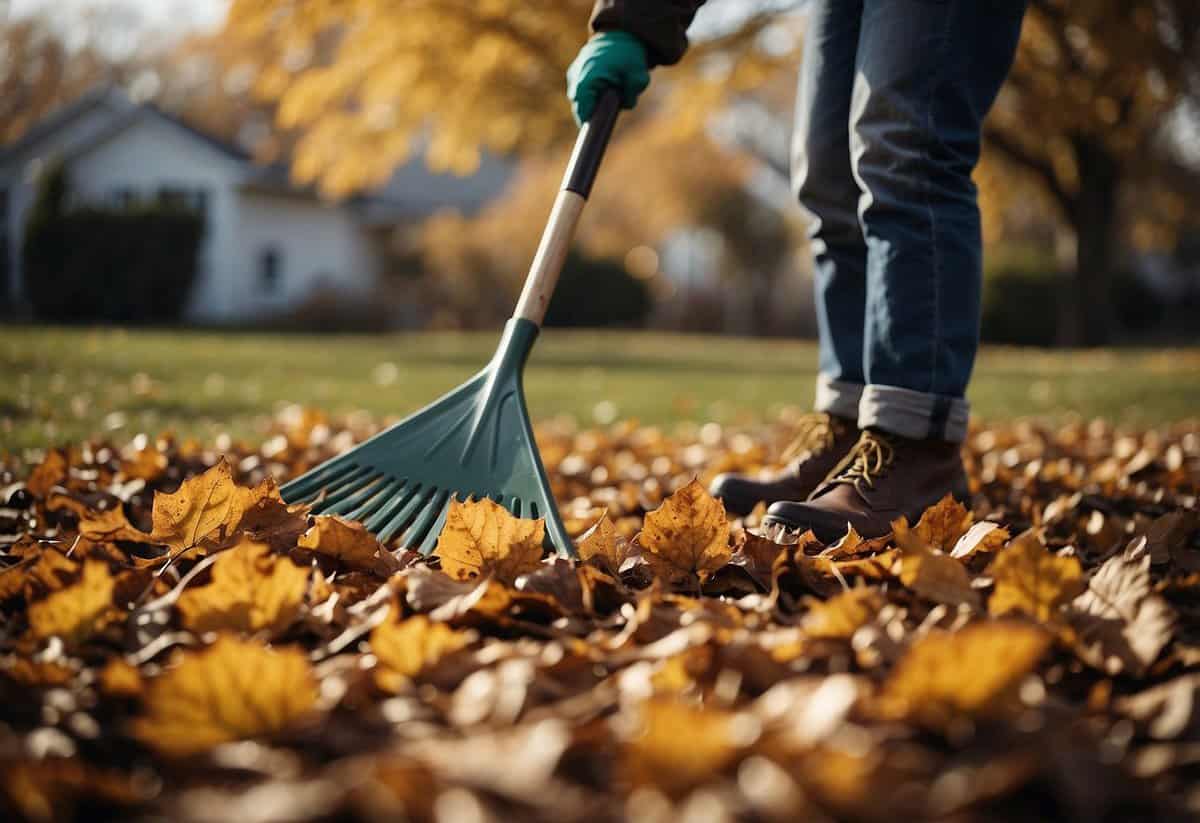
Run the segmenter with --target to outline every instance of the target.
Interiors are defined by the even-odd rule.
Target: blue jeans
[[[978,347],[982,272],[980,215],[971,174],[979,158],[982,123],[1013,61],[1025,7],[1025,0],[812,0],[799,87],[793,155],[794,186],[800,202],[810,214],[820,346],[817,408],[910,438],[964,439],[969,409],[964,397]]]

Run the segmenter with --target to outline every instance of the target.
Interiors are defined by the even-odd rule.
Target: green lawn
[[[439,333],[379,336],[306,336],[190,331],[183,332],[19,327],[0,328],[0,452],[75,440],[100,433],[122,442],[140,431],[172,430],[208,439],[223,431],[251,439],[261,436],[267,417],[286,404],[297,403],[339,412],[362,409],[378,416],[412,411],[463,380],[487,360],[499,335]],[[656,423],[685,419],[737,422],[768,414],[784,405],[806,405],[811,401],[816,347],[810,342],[765,341],[665,334],[549,330],[536,347],[527,375],[528,402],[535,418],[567,413],[589,422],[629,416]],[[991,348],[982,355],[970,395],[976,414],[985,419],[1030,414],[1104,416],[1119,422],[1151,424],[1200,415],[1200,348],[1153,351],[1107,350],[1079,354]]]

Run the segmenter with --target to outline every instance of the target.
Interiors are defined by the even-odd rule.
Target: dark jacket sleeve
[[[597,0],[591,20],[591,27],[594,32],[617,29],[626,31],[636,36],[646,45],[652,65],[667,65],[677,63],[688,47],[686,31],[697,11],[706,0]]]

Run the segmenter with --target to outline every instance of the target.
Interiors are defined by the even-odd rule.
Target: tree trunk
[[[1113,308],[1111,304],[1112,286],[1117,265],[1116,220],[1116,202],[1120,173],[1118,163],[1099,139],[1079,135],[1073,141],[1079,177],[1079,186],[1071,218],[1075,231],[1076,247],[1074,279],[1064,306],[1069,310],[1064,318],[1063,339],[1068,345],[1099,346],[1111,343],[1113,335]]]

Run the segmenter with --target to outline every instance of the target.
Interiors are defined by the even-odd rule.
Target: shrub
[[[67,206],[69,186],[64,170],[60,166],[47,173],[27,225],[22,252],[26,292],[39,319],[63,322],[108,322],[126,324],[174,322],[182,313],[197,273],[197,257],[204,230],[202,216],[178,206],[138,205],[125,209]]]
[[[545,325],[552,326],[595,327],[635,327],[643,325],[652,303],[648,287],[644,282],[633,277],[619,263],[572,254],[566,262],[558,285],[547,312]]]

